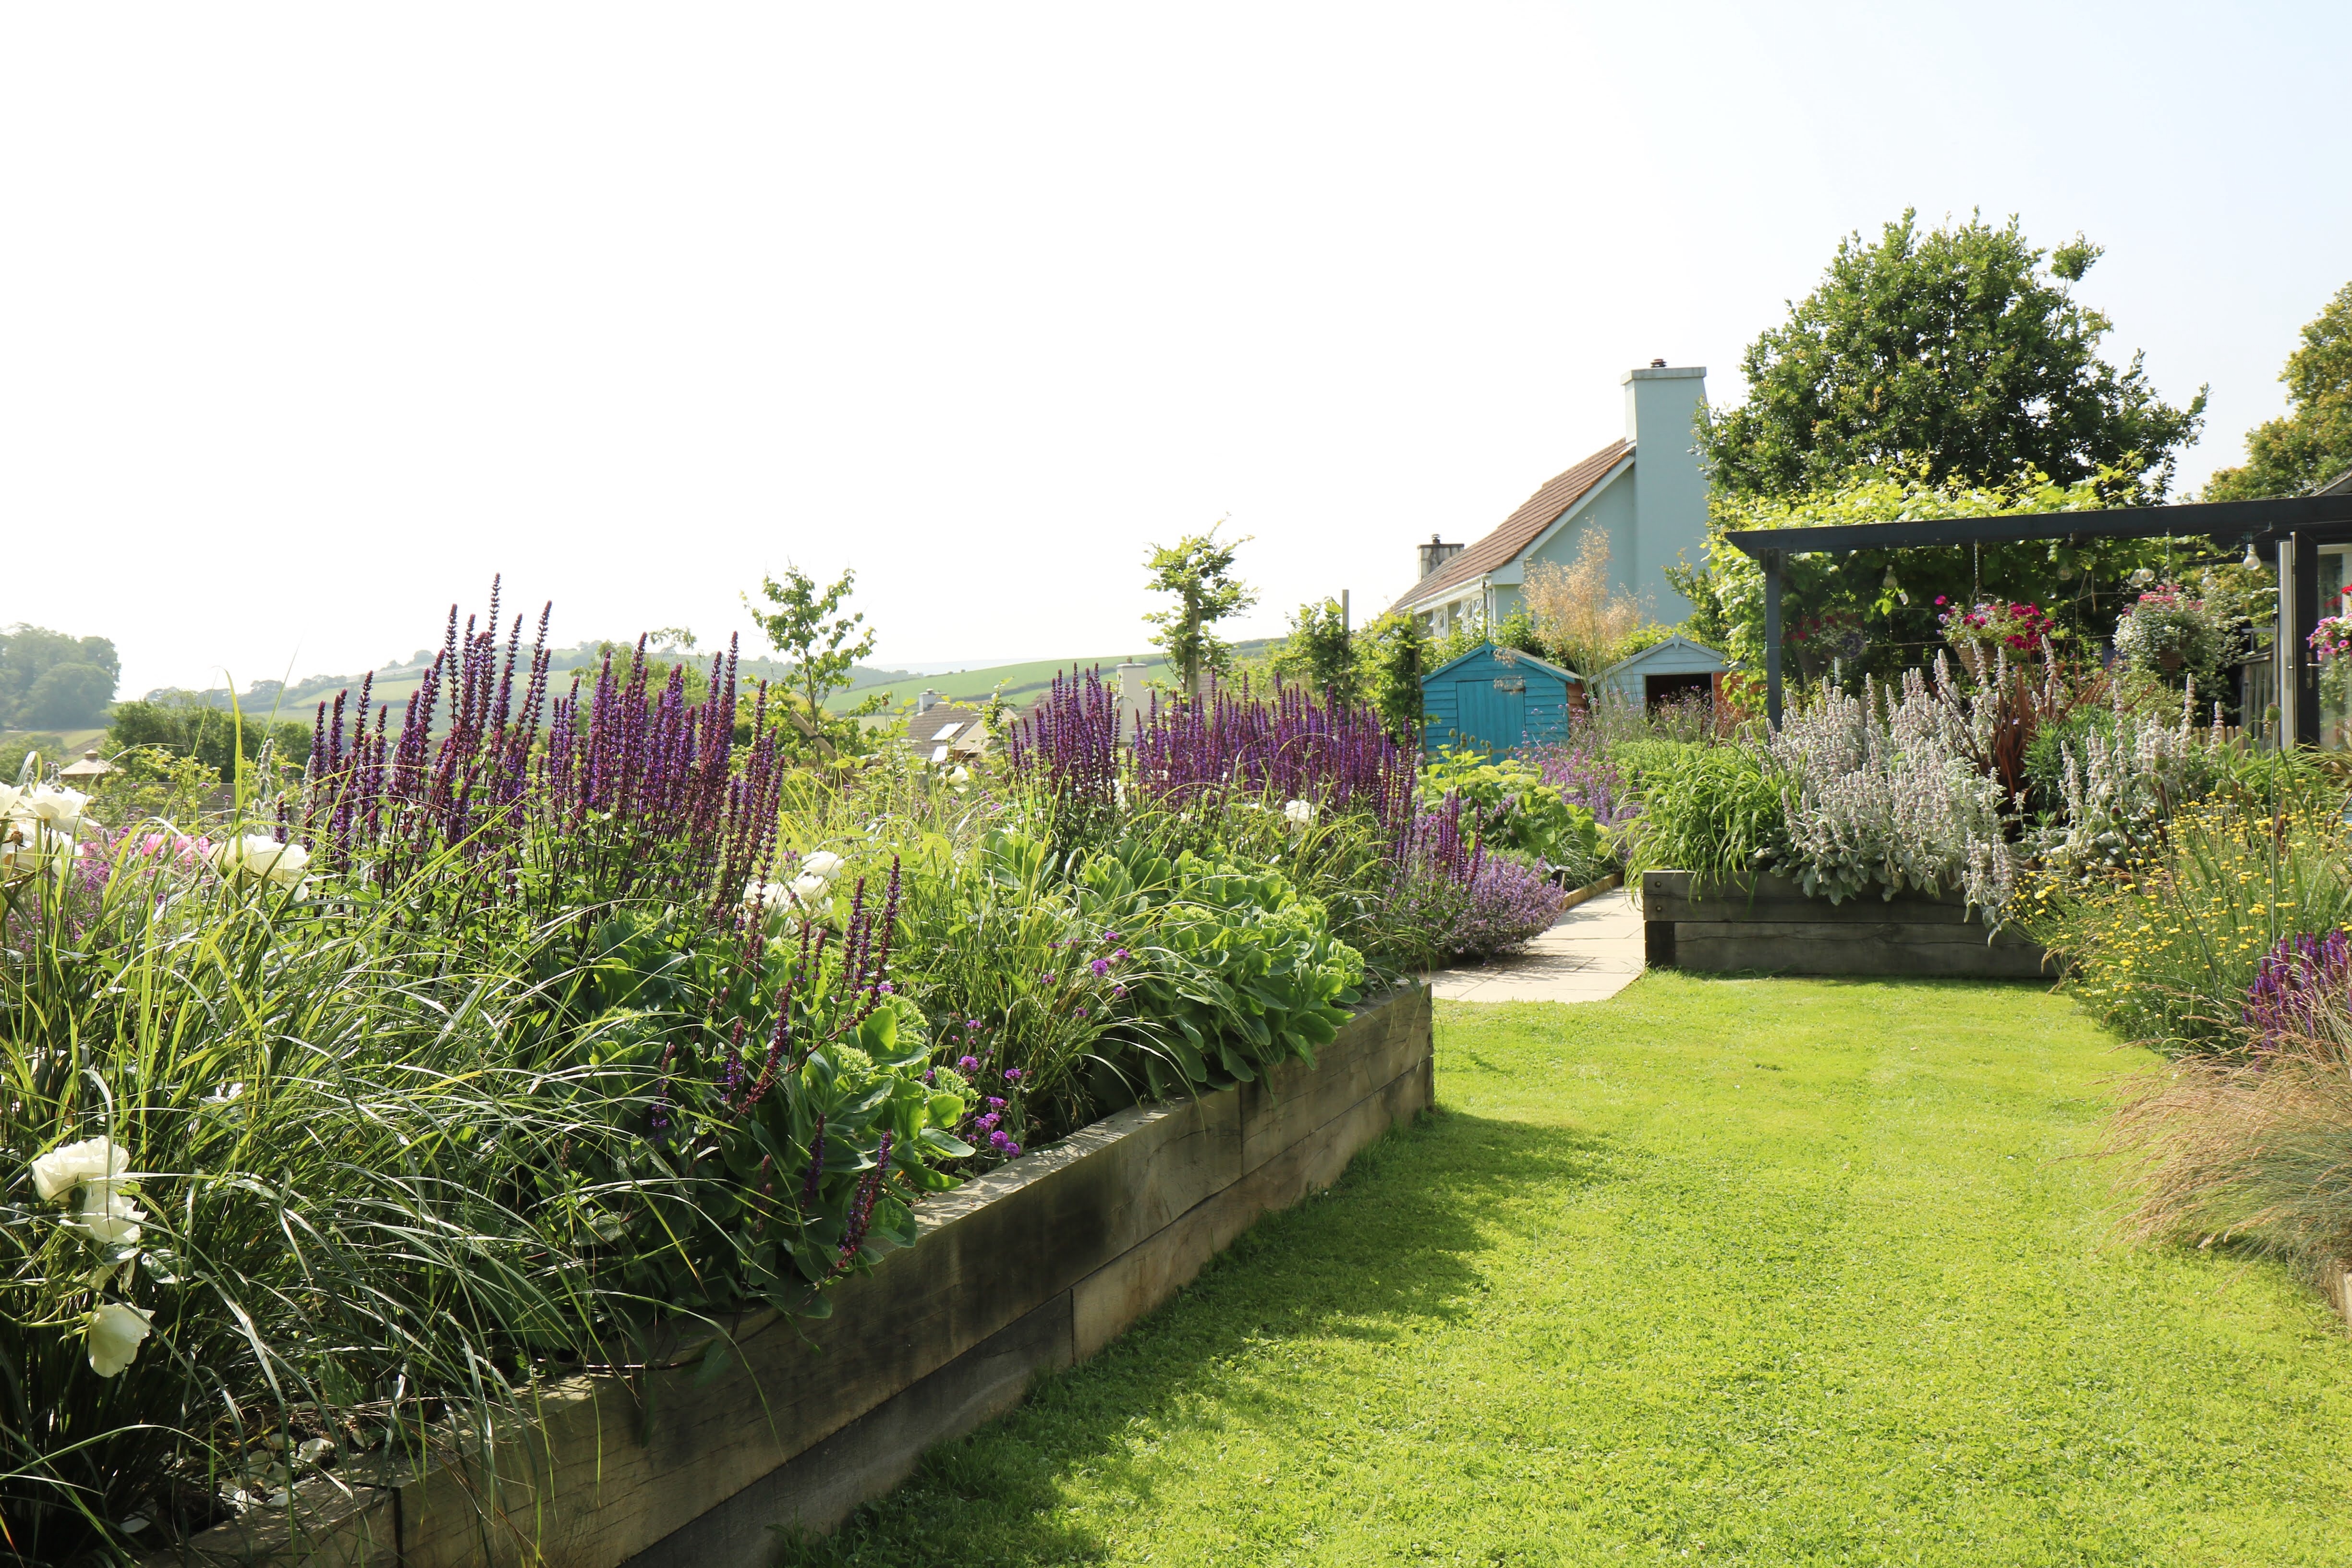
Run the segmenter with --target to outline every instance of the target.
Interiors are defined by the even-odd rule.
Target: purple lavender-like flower
[[[979,1071],[981,1064],[979,1059],[975,1055],[966,1054],[958,1058],[958,1069],[968,1076]]]
[[[2257,1049],[2273,1050],[2291,1037],[2326,1037],[2331,1022],[2340,1023],[2352,1016],[2352,937],[2339,930],[2320,937],[2298,935],[2283,938],[2259,965],[2242,1008],[2242,1018]]]
[[[1014,1068],[1005,1069],[1002,1076],[1005,1082],[1017,1082],[1024,1077],[1024,1069]]]
[[[1110,962],[1101,957],[1091,961],[1088,966],[1092,973],[1098,978],[1108,975],[1111,967]]]

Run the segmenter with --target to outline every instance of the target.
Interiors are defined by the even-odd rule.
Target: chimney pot
[[[1667,363],[1666,360],[1663,358],[1654,358],[1650,363],[1652,368],[1665,368]]]

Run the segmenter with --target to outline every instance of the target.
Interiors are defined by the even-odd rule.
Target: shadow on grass
[[[1155,1489],[1150,1458],[1160,1435],[1221,1420],[1217,1403],[1244,1379],[1256,1424],[1309,1421],[1330,1392],[1309,1374],[1253,1375],[1258,1356],[1285,1342],[1339,1338],[1389,1344],[1419,1321],[1453,1321],[1478,1312],[1485,1282],[1482,1258],[1496,1237],[1513,1231],[1534,1197],[1615,1180],[1622,1158],[1607,1141],[1568,1129],[1542,1128],[1440,1110],[1391,1133],[1360,1155],[1332,1189],[1259,1222],[1192,1286],[1087,1363],[1040,1382],[1022,1409],[928,1454],[908,1483],[861,1510],[833,1538],[784,1542],[778,1560],[788,1568],[953,1565],[958,1568],[1102,1563],[1108,1548],[1064,1507],[1075,1487],[1111,1493],[1124,1512],[1150,1511]]]

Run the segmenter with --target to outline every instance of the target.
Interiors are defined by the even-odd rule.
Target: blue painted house
[[[1603,669],[1591,679],[1592,692],[1635,708],[1645,708],[1696,693],[1715,694],[1721,676],[1730,668],[1727,660],[1716,650],[1678,634]]]
[[[1424,751],[1434,752],[1466,745],[1496,754],[1525,742],[1547,743],[1566,738],[1572,688],[1580,692],[1583,677],[1529,654],[1486,644],[1452,660],[1423,677]]]
[[[1664,575],[1678,562],[1700,564],[1706,557],[1708,485],[1695,451],[1694,420],[1705,402],[1705,369],[1656,363],[1624,374],[1626,435],[1549,479],[1496,529],[1466,547],[1434,537],[1416,548],[1418,582],[1391,608],[1413,616],[1425,635],[1444,636],[1465,626],[1494,627],[1519,607],[1528,572],[1571,563],[1595,535],[1609,543],[1611,587],[1633,598],[1650,616],[1669,622],[1682,618],[1685,603]]]

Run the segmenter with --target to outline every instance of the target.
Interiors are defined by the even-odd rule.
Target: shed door
[[[1493,751],[1507,750],[1519,743],[1526,729],[1526,691],[1522,690],[1497,690],[1494,676],[1456,681],[1457,724],[1465,738]]]

